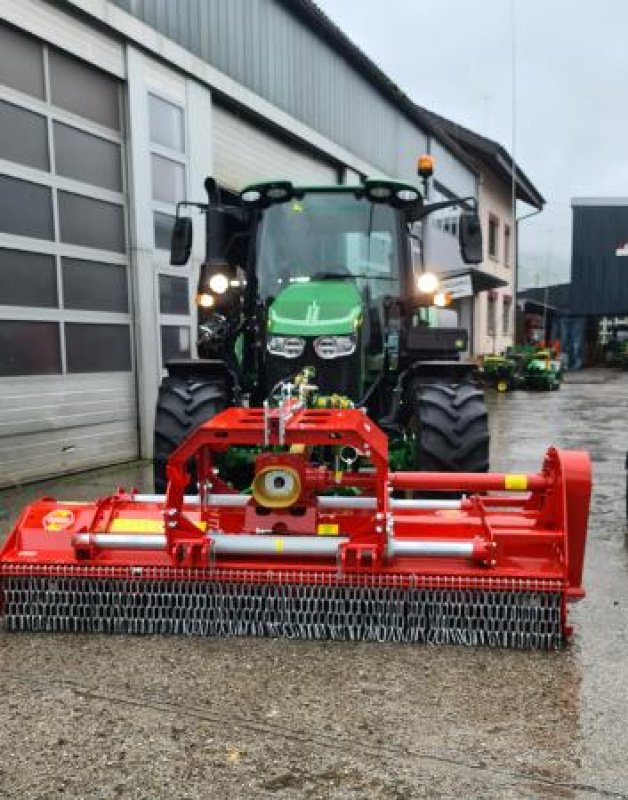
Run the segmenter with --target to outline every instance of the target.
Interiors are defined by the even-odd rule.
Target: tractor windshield
[[[257,271],[260,295],[265,299],[275,297],[279,291],[291,283],[318,280],[346,279],[355,281],[360,289],[368,289],[372,297],[399,294],[399,273],[397,213],[392,207],[356,198],[352,192],[318,192],[281,204],[274,205],[264,211],[259,231]]]

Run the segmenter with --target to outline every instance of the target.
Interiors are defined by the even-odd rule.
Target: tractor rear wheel
[[[415,457],[415,468],[422,471],[459,472],[487,472],[489,467],[489,442],[488,417],[484,397],[484,392],[471,383],[451,384],[423,384],[416,380],[410,387],[413,403],[417,442]]]
[[[164,493],[167,485],[166,466],[169,456],[188,434],[231,404],[232,398],[227,382],[223,377],[217,377],[209,380],[193,376],[183,377],[168,376],[163,381],[160,388],[157,402],[154,435],[154,484],[156,493]],[[194,463],[187,465],[192,478],[188,491],[196,491],[196,481]]]

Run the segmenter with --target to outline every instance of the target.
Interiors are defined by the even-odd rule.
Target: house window
[[[511,329],[512,301],[511,297],[504,296],[503,300],[502,321],[502,332],[504,336],[510,335]]]
[[[490,292],[488,296],[487,313],[487,335],[494,336],[496,332],[497,295],[497,292]]]
[[[504,229],[504,262],[505,266],[510,267],[511,265],[511,230],[510,226],[506,225]]]
[[[499,219],[492,214],[489,216],[488,237],[488,248],[489,256],[494,259],[498,259]]]

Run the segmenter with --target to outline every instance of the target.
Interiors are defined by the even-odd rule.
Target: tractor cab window
[[[417,309],[414,321],[414,324],[419,326],[445,328],[458,328],[460,325],[458,312],[452,308],[440,308],[436,306],[429,306]]]
[[[306,194],[303,198],[272,206],[264,211],[259,231],[257,271],[260,295],[267,300],[274,298],[281,290],[292,283],[322,280],[350,280],[355,282],[358,289],[372,299],[385,296],[399,294],[398,239],[396,212],[388,206],[372,203],[347,192],[322,192]]]

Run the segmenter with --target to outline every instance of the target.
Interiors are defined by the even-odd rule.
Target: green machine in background
[[[481,373],[484,384],[493,387],[501,393],[516,389],[533,390],[558,390],[562,382],[564,369],[558,354],[554,348],[540,348],[529,345],[524,345],[506,349],[504,354],[484,357]]]
[[[628,325],[624,324],[618,324],[613,327],[610,339],[607,346],[606,356],[606,360],[609,366],[618,367],[622,369],[628,369]]]
[[[556,351],[551,348],[536,350],[531,357],[526,360],[521,373],[521,387],[528,390],[541,390],[550,391],[559,389],[563,379],[563,367]]]
[[[517,369],[517,361],[513,358],[507,355],[493,355],[484,357],[481,370],[482,380],[485,385],[494,388],[500,393],[511,391],[517,388],[517,382],[518,378]]]

